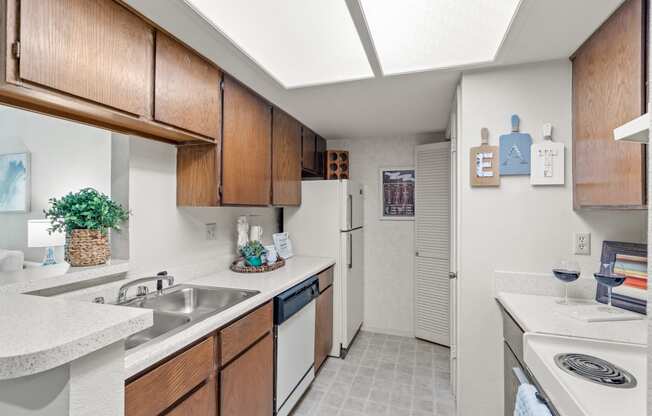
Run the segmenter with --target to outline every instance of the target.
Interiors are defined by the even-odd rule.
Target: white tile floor
[[[449,349],[416,339],[365,332],[360,332],[345,360],[329,358],[310,388],[291,416],[341,416],[382,415],[401,416],[405,415],[418,416],[425,415],[455,416],[454,401],[450,393]]]

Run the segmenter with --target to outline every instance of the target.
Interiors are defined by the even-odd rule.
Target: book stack
[[[626,286],[639,289],[646,290],[648,285],[647,257],[619,254],[617,254],[614,266],[614,273],[626,276],[624,284]]]

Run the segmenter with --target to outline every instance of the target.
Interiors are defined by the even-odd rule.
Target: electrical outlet
[[[575,254],[582,255],[591,255],[591,234],[587,232],[578,232],[574,234],[574,250]]]
[[[215,223],[209,223],[207,224],[206,225],[206,240],[216,240],[217,238],[217,224]]]

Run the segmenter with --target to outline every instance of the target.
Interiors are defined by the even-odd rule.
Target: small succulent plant
[[[258,241],[250,241],[245,245],[241,247],[240,251],[243,257],[248,258],[259,257],[265,253],[266,251],[263,245]]]

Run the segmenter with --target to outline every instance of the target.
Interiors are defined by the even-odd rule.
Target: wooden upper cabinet
[[[136,115],[151,117],[152,111],[154,56],[153,28],[144,21],[113,0],[20,0],[20,52],[18,76],[21,81],[33,83]]]
[[[185,46],[161,32],[156,32],[156,42],[154,119],[158,121],[218,140],[221,132],[221,96],[220,91],[221,73],[218,68]]]
[[[224,76],[223,101],[223,134],[222,157],[222,203],[229,205],[243,205],[264,206],[270,204],[271,176],[271,107],[263,100],[230,76]]]
[[[273,109],[272,155],[273,159],[272,168],[272,201],[274,205],[289,206],[297,206],[301,204],[301,154],[302,148],[301,125],[293,118],[278,108]]]
[[[314,132],[308,128],[304,126],[302,129],[302,169],[313,172],[316,170],[316,136]]]
[[[316,172],[319,177],[324,177],[325,165],[325,161],[324,159],[327,147],[326,140],[320,136],[317,136],[316,139],[315,151],[316,161]]]
[[[645,113],[645,75],[645,64],[646,2],[641,0],[627,0],[578,50],[573,57],[573,175],[575,208],[643,208],[646,204],[646,149],[643,144],[615,142],[613,134],[613,129]]]
[[[215,145],[209,144],[179,146],[177,150],[177,206],[210,207],[220,205],[220,193],[219,195],[221,157],[219,143]]]

